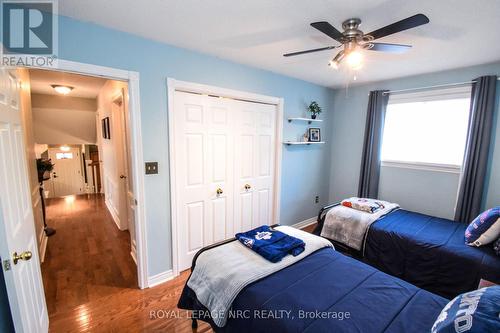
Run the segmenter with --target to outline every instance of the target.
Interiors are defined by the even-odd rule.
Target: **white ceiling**
[[[101,78],[61,72],[45,70],[38,70],[34,69],[30,70],[31,92],[33,93],[53,95],[59,95],[50,85],[55,84],[70,86],[75,88],[66,96],[88,98],[96,98],[100,91],[106,80]]]
[[[170,0],[166,1],[158,0],[137,1],[131,0],[59,0],[60,14],[95,23],[173,45],[194,50],[327,86],[342,86],[352,75],[343,71],[333,71],[326,65],[336,50],[288,58],[281,57],[283,53],[332,45],[337,43],[308,25],[312,22],[326,20],[340,30],[342,21],[352,17],[362,18],[361,30],[368,32],[421,12],[430,18],[430,24],[380,39],[380,42],[411,44],[414,48],[405,54],[393,54],[365,51],[366,59],[364,68],[357,74],[357,82],[373,81],[492,62],[500,60],[500,1],[494,0],[311,0],[304,1],[280,0]]]

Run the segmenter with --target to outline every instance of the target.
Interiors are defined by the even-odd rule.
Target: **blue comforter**
[[[372,265],[387,273],[398,277],[425,289],[448,298],[452,298],[461,293],[476,289],[481,278],[500,284],[500,258],[495,255],[491,245],[478,248],[469,246],[464,243],[464,233],[467,225],[444,219],[403,210],[393,212],[373,224],[368,232],[365,249],[365,260]]]
[[[328,248],[317,251],[304,259],[243,289],[233,303],[232,312],[234,316],[228,320],[225,328],[215,328],[220,332],[371,332],[429,332],[434,321],[447,302],[444,298],[427,292],[399,279],[390,276],[371,267]],[[182,308],[198,310],[204,308],[196,300],[195,295],[186,286],[178,306]]]

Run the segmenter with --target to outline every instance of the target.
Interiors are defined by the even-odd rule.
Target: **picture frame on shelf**
[[[308,141],[311,142],[321,142],[321,132],[320,128],[309,128],[308,131]]]

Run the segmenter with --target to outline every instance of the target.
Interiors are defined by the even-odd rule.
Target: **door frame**
[[[173,160],[176,150],[176,146],[174,132],[174,97],[176,91],[219,96],[243,101],[275,105],[277,109],[275,151],[275,164],[274,187],[273,200],[274,204],[273,209],[273,223],[279,224],[280,218],[281,179],[282,163],[283,114],[284,106],[284,99],[280,97],[276,97],[225,88],[209,85],[177,80],[173,78],[167,78],[168,135],[169,157],[169,166],[171,225],[172,243],[172,256],[173,276],[179,276],[179,233],[177,212],[176,173],[175,164]]]
[[[149,288],[148,277],[147,259],[148,257],[146,216],[145,207],[145,182],[143,170],[144,166],[143,149],[141,126],[140,93],[140,76],[138,72],[84,63],[58,59],[54,67],[46,68],[48,67],[27,66],[27,68],[66,72],[70,73],[103,78],[113,80],[124,81],[128,83],[129,97],[129,103],[128,110],[130,117],[130,122],[129,126],[131,146],[128,148],[131,156],[132,164],[132,174],[134,186],[134,192],[137,203],[137,217],[135,221],[137,256],[137,267],[138,285],[140,289]]]

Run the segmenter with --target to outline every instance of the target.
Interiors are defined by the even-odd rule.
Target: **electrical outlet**
[[[315,202],[316,204],[319,203],[319,196],[316,196],[315,198]]]
[[[158,174],[158,162],[146,162],[145,165],[145,173],[146,175],[153,174]]]

